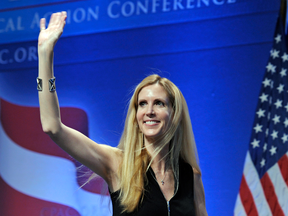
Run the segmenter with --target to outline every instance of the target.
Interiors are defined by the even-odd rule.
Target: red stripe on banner
[[[56,156],[71,160],[72,160],[78,168],[80,165],[77,161],[73,160],[70,156],[52,141],[48,135],[43,132],[40,119],[40,112],[39,107],[20,106],[1,99],[1,114],[0,118],[4,130],[9,138],[15,143],[26,149],[36,152],[48,155]],[[78,108],[67,107],[65,108],[60,108],[61,114],[61,121],[66,125],[79,131],[88,137],[88,120],[86,112]],[[81,188],[94,193],[103,194],[103,188],[108,188],[102,186],[104,182],[103,178],[98,178],[81,187]],[[89,176],[82,177],[84,170],[86,175],[89,171],[87,167],[77,171],[77,179],[79,186],[83,185]],[[104,194],[107,194],[106,190]]]
[[[1,215],[6,216],[40,216],[38,215],[44,216],[59,215],[80,216],[78,211],[68,206],[47,201],[42,200],[28,196],[19,192],[15,190],[5,183],[0,176],[0,181],[1,201],[0,203]],[[19,181],[21,181],[21,176],[19,176]]]
[[[267,172],[266,172],[260,180],[262,185],[265,196],[270,208],[273,215],[274,216],[284,216],[284,213],[281,208],[279,204],[278,199],[275,192],[274,187]]]
[[[244,208],[247,215],[248,216],[258,216],[258,212],[256,208],[252,194],[249,188],[245,178],[243,174],[242,176],[239,193],[240,195],[241,200]]]
[[[9,138],[19,145],[25,148],[35,152],[61,157],[68,159],[71,157],[53,142],[50,137],[43,132],[40,120],[40,112],[38,107],[33,107],[21,106],[13,104],[1,99],[1,121],[4,129]],[[88,136],[88,121],[86,113],[82,109],[70,108],[61,108],[61,118],[62,122],[68,126],[73,128]]]
[[[285,153],[284,157],[283,155],[278,162],[278,165],[282,174],[283,179],[286,183],[286,184],[288,188],[288,157]]]

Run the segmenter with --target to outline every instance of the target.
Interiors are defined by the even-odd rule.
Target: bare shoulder
[[[105,144],[98,144],[99,147],[97,148],[101,148],[103,152],[106,152],[102,155],[106,155],[107,159],[107,164],[111,165],[109,167],[113,173],[114,172],[117,173],[119,166],[120,165],[122,161],[123,153],[119,148],[110,146]]]
[[[196,168],[192,167],[193,171],[194,174],[201,175],[201,174]]]
[[[119,148],[110,146],[111,145],[103,144],[98,144],[100,148],[101,148],[105,151],[111,152],[111,153],[116,155],[117,156],[122,156],[122,152]]]
[[[106,168],[108,173],[117,173],[120,163],[121,165],[122,157],[122,152],[119,148],[110,146],[105,144],[95,144],[97,145],[92,145],[92,148],[94,148],[94,151],[103,156],[100,159],[103,164]]]

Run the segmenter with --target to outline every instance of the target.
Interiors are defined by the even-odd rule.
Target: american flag
[[[286,43],[286,39],[280,15],[275,30],[273,47],[270,54],[258,101],[253,128],[248,150],[245,161],[243,173],[234,211],[234,216],[271,216],[281,216],[288,215],[288,122],[288,56]]]

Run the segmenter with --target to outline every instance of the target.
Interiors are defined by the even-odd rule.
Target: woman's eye
[[[140,102],[139,105],[140,106],[142,107],[146,105],[146,102]]]
[[[160,101],[158,101],[157,100],[156,105],[160,106],[164,106],[164,103]]]

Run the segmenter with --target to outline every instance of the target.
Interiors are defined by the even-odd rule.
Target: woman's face
[[[165,90],[161,85],[157,84],[153,84],[145,87],[139,92],[138,98],[137,121],[140,129],[144,135],[146,140],[152,142],[156,138],[164,133],[167,129],[170,123],[170,119],[172,115],[172,108],[169,99]]]

